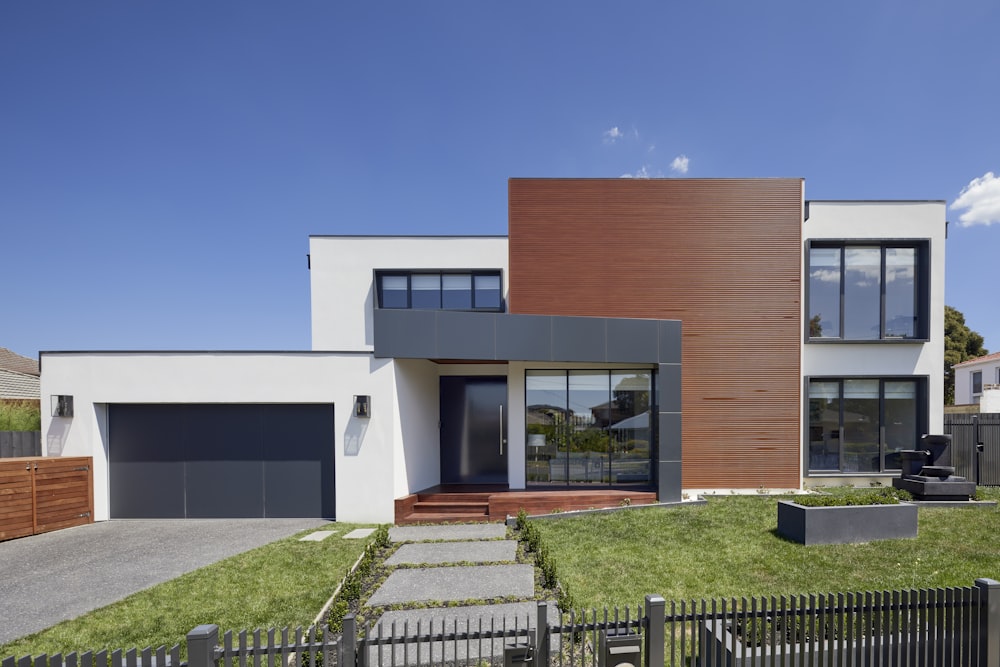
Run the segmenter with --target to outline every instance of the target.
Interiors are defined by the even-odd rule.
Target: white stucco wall
[[[372,314],[375,302],[374,271],[382,269],[416,270],[421,269],[501,269],[503,278],[502,290],[505,299],[508,292],[508,243],[506,237],[404,237],[314,236],[310,238],[310,271],[313,350],[343,351],[371,350],[373,346]]]
[[[807,335],[803,329],[801,365],[803,376],[870,376],[915,375],[928,377],[929,427],[931,433],[940,433],[943,426],[944,307],[945,247],[946,240],[945,202],[929,201],[846,202],[809,202],[809,220],[804,222],[803,258],[809,239],[854,240],[894,240],[929,239],[930,273],[929,341],[925,343],[848,342],[842,343],[810,343],[805,340]],[[803,405],[803,424],[808,425],[808,413]],[[808,278],[803,276],[803,305]],[[803,322],[809,320],[804,306]]]
[[[74,417],[54,419],[46,408],[42,421],[43,446],[45,455],[78,455],[94,457],[95,520],[109,519],[107,404],[122,403],[333,403],[335,407],[335,467],[337,520],[355,522],[393,522],[394,483],[393,446],[397,417],[393,360],[373,359],[370,355],[299,352],[80,352],[42,354],[42,404],[47,406],[51,395],[73,395]],[[357,394],[372,395],[372,415],[369,420],[353,417],[353,396]]]

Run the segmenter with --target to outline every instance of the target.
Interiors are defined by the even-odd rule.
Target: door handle
[[[499,452],[500,456],[503,456],[504,445],[503,430],[503,404],[499,404],[499,414],[500,418],[499,425]]]

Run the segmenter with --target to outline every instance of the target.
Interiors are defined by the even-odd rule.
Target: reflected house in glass
[[[43,352],[42,394],[74,396],[73,418],[44,417],[45,440],[65,455],[94,455],[96,518],[184,515],[194,497],[206,515],[227,516],[235,492],[252,495],[242,509],[266,497],[268,475],[295,469],[301,512],[360,522],[391,522],[414,494],[430,488],[482,488],[556,492],[570,498],[584,490],[648,491],[662,502],[681,501],[684,489],[795,488],[817,483],[868,482],[897,475],[900,449],[914,449],[920,434],[942,430],[944,201],[808,201],[802,179],[512,179],[508,182],[508,228],[506,236],[314,236],[309,239],[312,350],[263,352]],[[157,485],[172,504],[153,507],[125,487],[139,478]],[[199,434],[191,441],[173,417],[197,413]],[[194,443],[218,446],[218,458],[205,462]],[[371,396],[367,416],[354,413],[355,396]],[[244,442],[260,442],[259,451],[247,452]],[[240,479],[263,479],[252,489]]]

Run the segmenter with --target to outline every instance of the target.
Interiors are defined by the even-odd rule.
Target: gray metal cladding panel
[[[496,318],[496,342],[497,358],[502,360],[547,361],[552,359],[552,317],[545,316],[508,314]]]
[[[657,486],[657,498],[659,502],[678,502],[682,500],[682,469],[680,461],[660,461],[658,465]]]
[[[609,318],[607,322],[607,361],[623,363],[648,363],[658,359],[658,321],[652,320]]]
[[[400,358],[438,358],[437,349],[437,312],[426,310],[391,310],[375,309],[374,314],[374,356],[381,358],[395,357]]]
[[[660,412],[658,416],[659,461],[681,461],[682,453],[682,413],[674,413]]]
[[[606,362],[606,345],[607,341],[606,324],[607,320],[603,318],[571,317],[554,317],[552,323],[553,361],[578,362]]]
[[[437,357],[447,359],[496,359],[496,315],[491,313],[457,312],[442,311],[437,314]]]
[[[661,412],[681,412],[682,408],[681,398],[682,394],[682,369],[680,364],[660,364],[658,370],[657,400]]]
[[[682,352],[681,333],[682,335],[682,322],[678,320],[658,320],[659,336],[659,351],[657,360],[661,363],[673,363],[680,364],[682,360],[681,356]]]
[[[303,405],[267,405],[262,416],[262,424],[264,448],[264,516],[269,517],[320,517],[335,518],[335,484],[334,467],[335,445],[333,404],[308,404]]]

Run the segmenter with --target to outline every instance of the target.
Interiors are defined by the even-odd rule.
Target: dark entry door
[[[444,376],[440,378],[440,425],[441,484],[506,484],[508,480],[507,467],[507,377],[481,376],[476,377]]]

